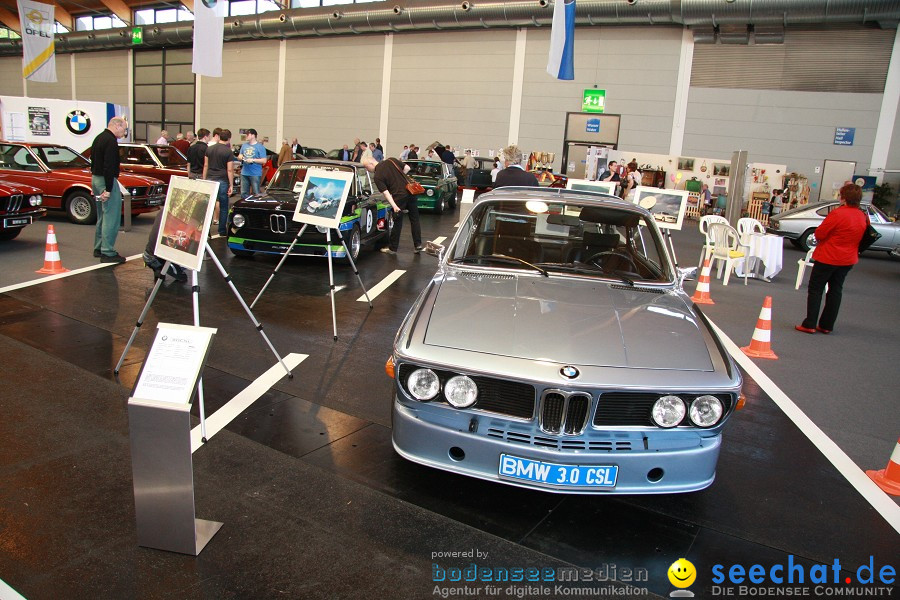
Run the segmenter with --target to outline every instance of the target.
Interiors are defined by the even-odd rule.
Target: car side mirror
[[[679,283],[686,281],[692,281],[696,279],[698,269],[695,267],[690,267],[688,268],[678,268],[677,271]]]
[[[445,247],[443,245],[435,243],[431,241],[426,241],[424,249],[425,253],[429,255],[434,256],[440,259],[445,251]]]

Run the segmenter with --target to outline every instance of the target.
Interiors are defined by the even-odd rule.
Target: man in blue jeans
[[[207,149],[202,178],[219,182],[218,195],[217,200],[219,204],[219,212],[218,235],[227,236],[227,222],[229,206],[229,197],[233,191],[234,164],[230,144],[231,133],[229,129],[224,129],[219,132],[219,143],[215,144],[211,143]]]
[[[122,210],[122,196],[118,180],[120,165],[118,139],[125,136],[127,129],[127,122],[122,117],[113,117],[106,128],[93,140],[91,151],[92,192],[97,201],[97,219],[93,256],[100,258],[100,262],[121,264],[125,262],[125,258],[116,251],[115,246]]]
[[[260,181],[262,174],[262,168],[267,159],[267,153],[263,144],[257,142],[257,131],[251,128],[247,130],[247,141],[241,146],[238,158],[243,164],[241,172],[241,199],[247,198],[252,193],[257,195],[260,191]]]

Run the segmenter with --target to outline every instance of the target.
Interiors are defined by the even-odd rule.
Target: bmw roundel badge
[[[566,366],[560,369],[560,374],[564,377],[568,379],[573,379],[578,377],[580,373],[576,367],[572,366]]]
[[[66,126],[70,132],[76,135],[82,135],[87,133],[91,127],[91,121],[87,114],[80,110],[73,110],[66,116]]]

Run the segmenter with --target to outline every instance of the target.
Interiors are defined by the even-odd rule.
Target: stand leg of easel
[[[134,328],[132,333],[114,370],[114,374],[118,375],[125,358],[137,335],[144,321],[152,303],[156,296],[165,278],[171,263],[167,260],[162,269],[156,278],[156,282]]]
[[[217,257],[207,243],[205,246],[205,251],[213,262],[231,289],[233,293],[270,349],[284,369],[288,377],[293,378],[292,374],[276,350],[263,330],[263,326],[255,317],[250,309],[245,302],[226,271]]]
[[[337,341],[336,316],[335,299],[334,294],[335,288],[333,274],[333,269],[331,251],[331,229],[329,228],[326,234],[326,249],[328,264],[329,277],[330,295],[333,326],[333,339]]]
[[[193,316],[194,326],[200,327],[199,304],[199,284],[197,271],[191,270],[192,286],[192,294]],[[201,438],[204,443],[207,442],[205,416],[205,411],[202,375],[198,380],[197,386],[199,415],[201,430]]]
[[[373,309],[373,304],[364,285],[360,275],[351,254],[339,229],[336,230],[338,236],[345,251],[346,255],[357,278],[367,300],[370,309]]]
[[[677,269],[678,265],[677,257],[675,253],[674,245],[670,230],[665,228],[665,235],[667,239],[674,265]]]
[[[292,250],[299,240],[307,228],[309,224],[304,224],[284,254],[273,272],[269,277],[267,281],[257,295],[250,307],[251,310],[265,291],[283,264],[290,254]]]

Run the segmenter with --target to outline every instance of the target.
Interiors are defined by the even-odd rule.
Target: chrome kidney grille
[[[0,198],[0,210],[12,213],[20,210],[23,204],[24,197],[21,193],[20,194],[12,195],[6,198]]]
[[[269,220],[270,228],[273,233],[278,233],[282,234],[287,232],[287,220],[285,216],[281,214],[270,214]]]
[[[548,434],[579,435],[583,432],[587,424],[590,411],[591,396],[584,393],[573,393],[560,390],[546,390],[541,397],[540,424],[541,430]]]

